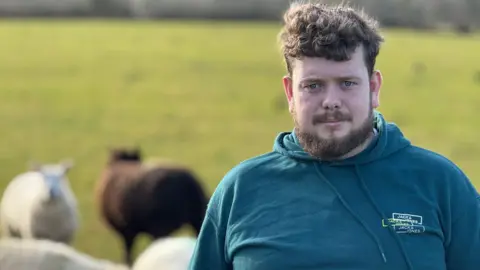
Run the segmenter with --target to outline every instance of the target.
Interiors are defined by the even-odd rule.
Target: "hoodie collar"
[[[333,165],[345,165],[362,164],[374,161],[383,158],[400,150],[410,145],[410,141],[404,137],[402,132],[396,124],[388,122],[386,122],[382,114],[378,111],[374,111],[374,127],[377,131],[377,134],[368,147],[358,154],[354,156],[345,159],[333,161],[322,161],[315,157],[304,151],[294,131],[288,132],[282,132],[276,137],[273,150],[282,154],[301,161],[318,161],[322,163]]]

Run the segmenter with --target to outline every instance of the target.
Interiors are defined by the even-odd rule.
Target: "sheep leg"
[[[10,226],[9,225],[7,230],[10,237],[17,238],[21,238],[21,234],[19,230],[18,229],[14,229],[14,228]]]
[[[13,227],[13,226],[6,224],[2,224],[1,228],[2,232],[2,235],[7,237],[10,238],[22,238],[21,234],[19,229]]]
[[[208,202],[208,200],[200,190],[196,195],[196,200],[194,199],[191,206],[191,210],[189,220],[189,222],[193,229],[196,235],[198,236],[202,227]]]
[[[197,212],[193,213],[190,221],[190,225],[191,225],[196,235],[198,236],[200,232],[204,219],[205,215],[205,211],[202,209],[198,209]]]
[[[132,266],[133,264],[132,252],[134,241],[134,240],[136,236],[135,234],[124,233],[123,235],[124,253],[124,261],[128,266]]]

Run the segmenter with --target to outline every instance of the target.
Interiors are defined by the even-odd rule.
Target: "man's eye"
[[[344,86],[349,87],[356,85],[356,83],[351,81],[344,81]]]
[[[320,88],[320,85],[317,83],[313,83],[305,85],[305,89],[306,88],[310,90],[314,90]]]

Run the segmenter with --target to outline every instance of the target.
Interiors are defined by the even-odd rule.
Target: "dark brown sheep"
[[[205,215],[208,199],[201,185],[192,171],[182,166],[168,165],[144,166],[140,149],[127,150],[118,148],[110,150],[109,163],[102,173],[101,178],[96,188],[97,198],[101,216],[109,227],[114,229],[123,239],[124,249],[124,262],[131,266],[133,262],[132,249],[136,236],[141,233],[145,233],[151,236],[152,240],[167,236],[185,224],[191,224],[197,236],[200,230]]]

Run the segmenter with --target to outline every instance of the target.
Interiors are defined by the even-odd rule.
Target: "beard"
[[[334,138],[328,139],[322,138],[313,132],[304,131],[297,120],[297,115],[294,107],[292,113],[295,126],[294,130],[297,137],[304,150],[311,155],[322,160],[335,160],[341,158],[367,141],[373,132],[374,117],[373,112],[373,108],[370,109],[368,116],[359,128],[354,129],[349,133],[343,137],[339,138]],[[336,110],[334,113],[319,115],[315,116],[312,120],[312,124],[315,125],[324,122],[329,116],[336,120],[351,121],[351,116],[343,114]]]

